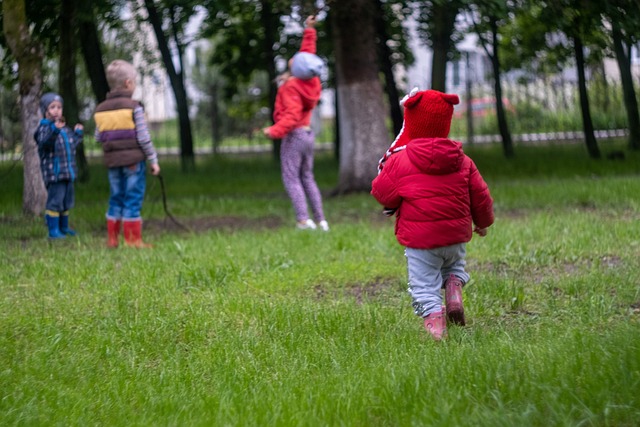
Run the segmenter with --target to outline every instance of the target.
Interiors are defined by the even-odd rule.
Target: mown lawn
[[[380,207],[366,194],[324,198],[330,233],[295,231],[292,210],[280,183],[278,165],[268,158],[199,160],[197,171],[184,176],[170,159],[162,162],[169,212],[191,231],[184,231],[164,214],[159,182],[150,176],[144,210],[146,239],[156,245],[152,250],[106,249],[104,219],[108,189],[105,171],[100,164],[92,165],[90,183],[77,185],[77,206],[70,217],[80,237],[63,242],[48,242],[43,221],[21,217],[21,169],[0,164],[0,425],[107,425],[111,426],[200,425],[364,426],[445,425],[457,426],[638,425],[640,410],[640,153],[626,153],[625,160],[589,160],[582,145],[546,147],[517,147],[517,159],[505,161],[498,146],[467,148],[490,186],[495,201],[496,222],[485,239],[475,238],[468,245],[469,270],[473,279],[464,290],[468,327],[451,327],[446,342],[431,342],[410,308],[403,251],[393,236],[393,222],[380,214]],[[326,154],[316,161],[316,176],[327,195],[336,183],[337,163]],[[619,143],[602,143],[603,152],[619,148]]]

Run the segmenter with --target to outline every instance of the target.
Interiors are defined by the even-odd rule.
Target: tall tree
[[[61,10],[59,22],[59,56],[58,89],[64,100],[64,114],[67,121],[72,126],[79,121],[79,107],[77,87],[76,65],[77,51],[77,34],[75,30],[77,16],[76,9],[76,0],[61,1]]]
[[[91,2],[82,0],[77,0],[78,22],[77,28],[79,37],[78,37],[86,68],[90,79],[93,92],[98,104],[104,101],[109,88],[102,58],[102,47],[100,42],[100,38],[96,22],[95,11],[95,2]]]
[[[214,155],[218,155],[218,149],[222,139],[222,127],[225,121],[221,118],[219,94],[222,86],[222,80],[218,69],[210,64],[211,46],[196,47],[195,56],[195,63],[191,73],[191,81],[200,92],[206,95],[206,98],[201,101],[198,106],[198,115],[205,118],[210,127],[212,140],[212,151]]]
[[[451,57],[456,43],[460,38],[460,34],[456,31],[455,26],[456,19],[463,4],[462,0],[432,0],[415,2],[415,6],[418,13],[418,32],[420,36],[432,49],[431,86],[432,89],[446,92],[446,76],[447,64]]]
[[[67,122],[72,124],[79,122],[79,102],[77,88],[76,62],[77,52],[77,39],[85,35],[78,34],[77,15],[78,0],[53,1],[39,0],[30,0],[26,5],[27,20],[33,28],[32,36],[44,47],[44,57],[58,59],[57,82],[48,81],[49,85],[54,86],[50,89],[61,94],[65,101],[64,112]],[[79,171],[79,180],[86,181],[89,177],[89,172],[84,145],[80,145],[76,151],[77,164]]]
[[[404,2],[392,2],[380,0],[376,0],[377,8],[376,15],[376,39],[381,73],[384,75],[384,88],[387,96],[393,128],[394,136],[400,132],[403,124],[403,114],[399,102],[403,95],[399,93],[395,78],[394,65],[400,62],[407,66],[413,62],[413,57],[407,48],[404,28],[401,24],[412,9],[404,7]]]
[[[470,16],[472,20],[473,26],[479,38],[481,44],[484,50],[491,62],[494,81],[494,91],[496,106],[496,114],[503,147],[503,152],[506,158],[512,158],[515,154],[511,134],[509,130],[502,94],[500,50],[500,41],[499,28],[509,16],[509,12],[506,0],[481,0],[474,3],[471,8]]]
[[[3,0],[2,4],[3,18],[3,31],[8,45],[18,64],[19,84],[24,164],[23,211],[31,215],[40,215],[44,210],[47,194],[40,168],[40,162],[36,143],[33,136],[41,116],[39,109],[39,98],[42,88],[42,68],[43,52],[41,46],[35,42],[29,30],[25,8],[25,0]]]
[[[184,51],[186,44],[184,37],[185,26],[189,19],[194,14],[195,4],[187,5],[179,1],[167,1],[158,8],[154,0],[145,0],[144,3],[146,7],[149,21],[153,28],[161,55],[173,90],[178,114],[180,138],[180,151],[182,170],[187,171],[195,168],[195,162],[193,144],[193,140],[186,87],[185,82]],[[176,67],[169,45],[171,39],[175,48],[178,67]],[[165,33],[165,23],[168,28]]]
[[[640,5],[636,6],[633,0],[613,0],[604,3],[606,7],[605,14],[610,24],[612,43],[615,56],[620,72],[624,102],[627,114],[629,130],[628,148],[632,150],[640,150],[640,116],[637,98],[631,70],[631,48],[638,43],[640,32]]]
[[[270,0],[260,0],[261,7],[260,16],[260,22],[263,29],[263,34],[262,43],[263,49],[262,56],[266,57],[265,65],[269,81],[274,83],[276,75],[275,61],[273,47],[276,43],[279,18],[278,12],[274,1]],[[274,106],[277,92],[276,84],[269,84],[268,106]],[[273,148],[272,153],[275,159],[279,159],[280,155],[280,140],[274,140],[272,143]]]
[[[272,2],[268,0],[261,0],[261,6],[260,21],[264,30],[263,45],[263,53],[268,59],[265,63],[266,70],[270,81],[273,81],[276,75],[275,61],[273,59],[273,45],[276,39],[276,32],[277,27],[274,23],[274,18],[275,14],[272,6]],[[269,85],[269,105],[275,105],[276,91],[275,85]],[[277,144],[274,144],[274,157],[278,154]]]
[[[579,94],[585,141],[589,155],[593,158],[599,158],[601,155],[595,135],[593,123],[590,111],[589,99],[586,84],[584,49],[583,43],[581,35],[576,32],[572,35],[577,70]]]
[[[382,88],[378,73],[375,39],[375,23],[376,3],[371,0],[353,0],[331,3],[330,17],[335,51],[338,109],[337,113],[340,117],[340,151],[338,193],[345,193],[355,191],[369,191],[371,183],[377,172],[377,162],[389,145],[389,135],[385,124],[386,118]]]
[[[594,132],[586,81],[586,63],[585,52],[589,52],[589,59],[600,60],[603,48],[603,34],[601,26],[601,3],[588,0],[560,0],[542,3],[534,0],[518,0],[517,5],[514,30],[508,44],[511,51],[518,51],[521,63],[528,62],[539,71],[546,68],[553,72],[561,72],[571,63],[575,66],[578,83],[579,98],[585,142],[589,156],[593,158],[600,158],[600,153]]]
[[[62,2],[59,23],[60,30],[58,87],[61,95],[65,101],[64,106],[64,114],[68,123],[72,126],[80,122],[79,111],[79,104],[77,86],[76,61],[78,48],[76,42],[79,36],[76,25],[78,1],[83,2],[83,0],[68,0]],[[79,174],[78,179],[83,182],[89,181],[89,169],[84,147],[84,143],[76,149],[76,155]]]
[[[557,25],[557,28],[565,33],[572,43],[577,74],[579,94],[585,141],[588,153],[591,158],[600,158],[601,155],[595,135],[590,109],[588,93],[586,85],[585,62],[585,41],[593,30],[599,26],[600,20],[599,12],[589,0],[559,0],[549,4],[546,18]]]
[[[267,72],[268,81],[275,82],[277,72],[276,65],[279,58],[289,59],[298,48],[300,39],[297,31],[290,35],[283,31],[285,18],[290,23],[292,2],[285,2],[278,0],[249,0],[240,2],[232,0],[221,0],[209,3],[209,15],[205,34],[215,38],[212,60],[227,84],[221,94],[222,98],[229,99],[237,96],[237,90],[249,82],[255,80],[256,73]],[[277,89],[276,84],[271,83],[255,101],[273,109]],[[279,159],[279,141],[273,140],[273,158]],[[318,45],[322,45],[322,37],[320,37]],[[318,35],[322,36],[320,28]]]

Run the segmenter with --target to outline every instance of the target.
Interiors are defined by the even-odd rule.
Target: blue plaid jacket
[[[77,168],[75,160],[76,150],[77,146],[82,143],[83,137],[83,131],[79,130],[73,131],[70,127],[56,128],[54,122],[47,119],[42,119],[34,135],[34,137],[38,145],[38,150],[41,162],[41,167],[43,178],[45,183],[49,183],[68,180],[73,182],[77,176]]]

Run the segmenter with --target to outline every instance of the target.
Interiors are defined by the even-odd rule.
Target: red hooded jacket
[[[445,138],[423,138],[412,140],[404,151],[399,152],[389,158],[381,172],[373,181],[371,193],[379,203],[388,208],[397,208],[395,233],[399,243],[407,247],[418,249],[431,249],[470,241],[472,237],[472,225],[482,228],[490,227],[494,222],[493,203],[487,184],[483,179],[473,161],[463,153],[461,143]]]
[[[295,128],[309,126],[312,112],[320,99],[322,86],[319,77],[314,77],[308,80],[302,80],[295,77],[289,77],[286,81],[278,90],[276,97],[273,116],[275,124],[269,128],[269,134],[272,138],[279,139],[285,136]],[[317,34],[315,28],[305,28],[303,35],[303,39],[301,45],[300,52],[316,53],[316,46]]]

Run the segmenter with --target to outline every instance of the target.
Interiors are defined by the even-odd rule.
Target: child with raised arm
[[[408,268],[409,289],[415,314],[424,319],[424,327],[435,340],[445,337],[447,320],[464,326],[465,320],[461,288],[469,281],[470,275],[465,271],[466,243],[471,240],[473,230],[480,236],[485,236],[494,219],[492,199],[488,187],[474,163],[463,151],[461,143],[448,139],[454,104],[459,102],[458,96],[432,90],[414,91],[402,101],[405,109],[403,130],[380,163],[380,174],[373,180],[371,193],[379,203],[396,215],[395,234],[400,244],[404,245]],[[441,290],[445,288],[445,306],[442,305]]]
[[[322,231],[329,231],[329,226],[324,215],[322,198],[313,173],[315,136],[310,124],[312,112],[320,100],[322,85],[319,77],[324,66],[323,61],[315,54],[317,34],[314,28],[316,21],[314,16],[309,16],[305,21],[305,27],[300,50],[289,61],[290,72],[280,76],[273,116],[275,124],[263,129],[263,133],[270,139],[282,139],[280,154],[282,179],[295,211],[298,229],[314,230],[319,227]],[[310,219],[307,206],[308,199],[315,220]]]
[[[160,171],[157,154],[152,142],[146,121],[143,106],[132,98],[136,85],[137,73],[133,65],[123,60],[115,60],[107,66],[106,74],[110,90],[105,101],[97,106],[94,116],[96,124],[96,139],[102,146],[105,164],[108,168],[108,174],[110,189],[109,207],[106,215],[107,221],[108,247],[118,247],[121,223],[123,230],[125,245],[140,248],[152,246],[143,242],[141,210],[146,188],[146,162],[148,160],[152,175],[158,175]]]
[[[83,128],[82,124],[76,124],[73,130],[66,125],[63,115],[63,98],[52,91],[41,96],[40,107],[43,115],[34,136],[38,146],[42,174],[47,190],[47,198],[45,216],[48,229],[49,239],[61,239],[67,236],[73,236],[77,233],[69,227],[69,211],[74,205],[75,201],[74,182],[77,176],[77,168],[75,160],[76,148],[83,140]]]

